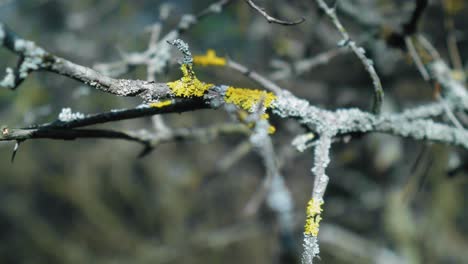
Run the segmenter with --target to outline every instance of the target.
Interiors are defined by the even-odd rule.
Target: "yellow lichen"
[[[315,237],[318,235],[319,229],[319,224],[321,220],[322,219],[320,215],[322,211],[321,205],[322,207],[323,201],[321,200],[317,200],[313,198],[311,198],[308,203],[306,211],[306,221],[304,229],[304,234],[306,235],[310,235]]]
[[[230,103],[236,105],[245,110],[252,113],[252,108],[260,102],[260,100],[263,100],[263,104],[265,108],[269,108],[274,100],[276,99],[276,96],[272,93],[259,90],[252,89],[240,88],[228,87],[226,91],[225,100],[226,103]]]
[[[274,134],[276,132],[276,128],[275,127],[270,125],[268,129],[268,133],[270,134]]]
[[[167,84],[172,91],[176,96],[183,97],[199,97],[203,96],[204,92],[213,86],[213,84],[209,84],[202,82],[198,80],[194,73],[191,65],[186,64],[182,64],[181,69],[183,76],[181,79],[173,82],[168,82]]]
[[[202,55],[194,56],[193,59],[194,64],[204,66],[222,66],[226,65],[226,59],[222,57],[217,56],[215,51],[211,49],[208,49],[206,55]]]
[[[452,78],[454,78],[456,80],[464,82],[466,79],[466,75],[464,71],[462,70],[452,70],[451,73]]]
[[[148,105],[151,107],[158,108],[162,108],[164,107],[172,104],[172,100],[164,100],[166,101],[153,102]]]
[[[263,99],[263,106],[268,109],[276,98],[276,96],[272,93],[264,91],[251,89],[243,88],[228,87],[226,91],[225,98],[224,98],[226,103],[234,104],[242,109],[252,113],[252,108],[258,104]],[[275,133],[276,129],[274,126],[269,126],[268,131],[269,135]],[[269,119],[269,114],[265,113],[260,117],[263,119]]]

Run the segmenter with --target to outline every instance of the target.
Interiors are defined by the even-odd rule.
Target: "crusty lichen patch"
[[[167,84],[174,94],[175,96],[182,97],[199,97],[203,96],[206,91],[213,86],[213,84],[209,84],[202,82],[196,77],[191,65],[187,64],[182,64],[181,69],[183,74],[182,78],[176,81],[172,82],[168,82]]]
[[[166,106],[168,106],[172,104],[172,100],[166,100],[162,101],[149,103],[149,106],[155,108],[162,108]]]
[[[272,103],[277,97],[272,93],[264,91],[252,89],[242,88],[228,87],[226,91],[224,99],[226,103],[233,104],[244,110],[248,112],[253,112],[255,107],[261,102],[263,103],[263,108],[267,109],[271,107]],[[273,134],[276,130],[274,126],[269,126],[268,131],[269,134]],[[261,119],[269,119],[269,114],[265,113],[261,115]]]
[[[259,90],[252,89],[240,88],[228,87],[226,91],[225,98],[224,98],[226,103],[230,103],[236,105],[245,110],[249,112],[252,112],[253,107],[257,105],[263,99],[263,107],[267,108],[271,107],[272,102],[276,99],[276,96],[272,93]]]
[[[318,235],[319,229],[319,224],[321,220],[322,219],[320,215],[322,211],[321,207],[323,203],[324,202],[313,198],[309,200],[306,211],[306,223],[304,229],[304,234],[306,235],[310,235],[315,237]]]
[[[193,63],[197,65],[206,66],[222,66],[226,65],[226,58],[217,56],[215,51],[211,49],[209,49],[205,55],[198,55],[193,57]]]
[[[202,97],[210,88],[217,87],[224,102],[228,104],[233,104],[249,113],[253,113],[256,106],[260,106],[263,111],[271,107],[272,103],[276,98],[276,97],[273,93],[259,90],[252,89],[218,86],[200,81],[196,76],[192,67],[192,59],[189,51],[185,51],[187,59],[185,61],[181,66],[181,70],[183,75],[179,80],[166,83],[176,97],[184,97],[188,98],[197,97]],[[198,56],[194,58],[193,62],[203,65],[225,65],[227,61],[223,58],[217,57],[215,52],[209,49],[206,55]],[[172,102],[163,101],[165,102],[157,102],[149,104],[150,107],[155,107],[160,108],[168,105]],[[275,133],[275,128],[271,125],[268,130],[269,133]],[[264,113],[261,117],[263,119],[268,119],[269,115]],[[183,45],[178,42],[174,44]],[[184,45],[183,50],[187,49]]]

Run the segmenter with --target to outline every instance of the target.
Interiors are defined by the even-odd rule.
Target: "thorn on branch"
[[[10,163],[13,163],[16,156],[17,152],[19,148],[19,146],[22,141],[18,140],[17,140],[14,147],[11,157],[10,161],[12,162]]]
[[[149,154],[154,150],[154,147],[149,144],[145,144],[145,145],[142,151],[138,154],[138,158],[140,158],[140,159],[145,157]]]

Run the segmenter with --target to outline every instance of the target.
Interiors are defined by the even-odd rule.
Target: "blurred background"
[[[261,158],[253,151],[246,136],[232,135],[205,142],[185,141],[163,144],[146,157],[137,158],[142,146],[124,141],[83,139],[74,141],[30,140],[21,145],[14,164],[9,162],[14,142],[1,142],[0,150],[0,263],[299,263],[306,204],[312,189],[312,151],[298,152],[289,144],[295,135],[305,132],[296,122],[272,117],[271,122],[278,130],[272,137],[284,177],[294,199],[296,228],[289,237],[279,233],[276,218],[265,204],[252,214],[245,214],[245,207],[261,186],[265,173]],[[386,135],[371,134],[351,138],[350,142],[334,144],[329,168],[330,184],[326,194],[320,235],[321,263],[468,263],[468,163],[466,151],[449,146],[415,141]],[[274,16],[288,20],[304,17],[306,21],[299,25],[287,27],[269,23],[242,1],[233,1],[221,13],[208,16],[181,36],[195,55],[212,49],[274,80],[282,87],[318,106],[328,109],[351,107],[368,108],[372,98],[372,83],[361,63],[352,53],[337,46],[340,37],[326,16],[319,12],[314,1],[255,1]],[[20,35],[37,43],[53,53],[80,64],[88,66],[120,60],[122,52],[145,51],[149,40],[148,27],[160,23],[163,36],[176,27],[183,14],[198,14],[214,1],[97,0],[0,0],[0,20]],[[423,79],[405,52],[387,45],[382,37],[385,32],[396,30],[411,16],[416,1],[390,0],[341,0],[337,13],[348,31],[374,61],[386,93],[384,111],[391,112],[434,101],[434,87]],[[142,102],[134,98],[122,98],[102,93],[70,79],[46,72],[33,73],[16,91],[0,90],[0,123],[14,128],[55,120],[63,107],[87,114],[135,106]],[[421,20],[420,30],[435,46],[460,79],[464,78],[468,49],[468,5],[462,0],[432,0]],[[203,110],[163,116],[166,123],[173,128],[203,127],[230,120],[224,111]],[[242,87],[262,88],[241,74],[226,68],[195,68],[200,80]],[[152,129],[151,117],[107,124],[103,127],[125,130]],[[175,52],[170,64],[156,78],[160,83],[180,77],[176,60],[180,55]],[[0,48],[0,69],[15,66],[18,57]],[[120,77],[146,79],[146,67],[136,67]]]

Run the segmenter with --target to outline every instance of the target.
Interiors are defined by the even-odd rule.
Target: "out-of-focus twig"
[[[212,15],[221,13],[224,9],[226,7],[234,1],[232,0],[220,0],[211,4],[196,15],[188,14],[182,16],[176,28],[170,31],[162,37],[156,43],[154,36],[154,27],[152,30],[152,35],[148,49],[142,52],[138,52],[124,53],[121,60],[116,61],[109,63],[99,63],[94,66],[95,69],[109,76],[116,77],[129,71],[133,67],[141,65],[147,65],[151,75],[163,72],[167,65],[171,57],[170,54],[170,46],[167,42],[178,38],[202,20]]]
[[[289,21],[283,20],[273,17],[266,12],[264,8],[257,6],[253,0],[245,0],[245,1],[251,8],[255,10],[264,17],[268,22],[269,23],[274,23],[287,26],[296,25],[301,23],[305,21],[305,18],[302,18],[295,21]]]
[[[327,64],[331,60],[337,56],[346,52],[348,49],[340,47],[342,48],[332,49],[328,51],[320,53],[312,57],[298,60],[291,63],[288,63],[284,61],[276,60],[272,61],[271,64],[276,70],[269,75],[272,80],[281,80],[292,77],[301,75],[320,65]]]
[[[335,252],[339,252],[335,255],[347,262],[351,260],[363,263],[378,263],[383,264],[406,263],[404,258],[388,248],[380,247],[370,240],[353,233],[339,226],[331,224],[323,224],[321,228],[321,242],[324,247],[328,247]]]
[[[321,0],[316,0],[318,5],[325,13],[330,19],[340,33],[343,38],[340,44],[343,46],[348,46],[359,59],[362,63],[364,67],[369,74],[372,80],[374,88],[374,96],[372,108],[372,112],[376,114],[380,114],[380,109],[383,101],[384,93],[380,79],[374,67],[373,61],[367,57],[363,48],[358,46],[350,37],[348,33],[344,27],[341,23],[337,16],[335,7],[331,8],[325,1]]]
[[[272,81],[264,77],[255,71],[254,71],[239,63],[232,60],[233,59],[228,59],[226,63],[226,66],[239,72],[250,78],[255,81],[261,85],[265,88],[275,93],[277,93],[281,92],[282,88]]]
[[[414,46],[411,36],[407,36],[404,38],[407,49],[409,53],[416,65],[420,73],[424,80],[428,81],[429,79],[429,74],[424,66],[424,65],[419,55]]]

